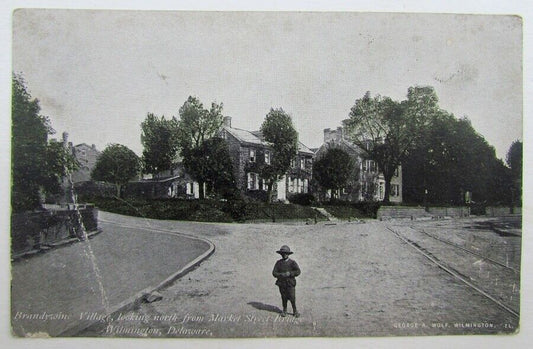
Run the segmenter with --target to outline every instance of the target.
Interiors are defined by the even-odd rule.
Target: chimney
[[[231,120],[232,120],[231,116],[225,116],[223,119],[223,126],[231,128]]]
[[[91,147],[94,151],[96,149],[95,144],[92,144]]]
[[[62,141],[64,146],[67,147],[68,141],[68,134],[67,132],[63,132],[62,135]]]
[[[324,128],[324,143],[326,143],[331,139],[331,135],[330,133],[331,129],[330,128],[326,128],[325,130]]]
[[[337,127],[337,135],[336,139],[339,140],[345,139],[344,138],[344,131],[343,127]]]

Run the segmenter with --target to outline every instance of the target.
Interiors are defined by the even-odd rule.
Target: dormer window
[[[255,149],[250,149],[249,155],[250,157],[250,162],[255,162],[256,160],[256,154]]]

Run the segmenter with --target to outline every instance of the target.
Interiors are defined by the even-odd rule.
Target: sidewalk
[[[81,332],[81,336],[174,337],[355,336],[425,335],[512,332],[504,327],[507,323],[516,326],[516,319],[464,285],[417,253],[391,233],[384,222],[322,224],[303,226],[276,224],[203,224],[163,221],[149,221],[155,226],[165,229],[187,228],[192,234],[207,238],[217,246],[217,252],[198,268],[161,291],[163,299],[158,302],[143,305],[132,311],[116,315],[112,322]],[[279,292],[271,274],[274,263],[280,257],[274,252],[284,244],[289,245],[302,270],[296,290],[300,318],[277,316],[281,303]],[[470,327],[472,323],[490,327]]]
[[[15,334],[21,336],[37,335],[42,336],[55,336],[65,332],[69,333],[97,320],[129,303],[178,272],[199,256],[212,251],[213,246],[207,241],[167,232],[159,231],[125,217],[120,225],[99,221],[99,227],[103,232],[86,241],[54,249],[45,254],[18,260],[12,263],[12,329]],[[111,217],[102,211],[100,217],[105,219]]]

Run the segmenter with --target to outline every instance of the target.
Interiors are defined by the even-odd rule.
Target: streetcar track
[[[427,233],[424,229],[420,230],[416,229],[412,226],[410,228],[417,232],[423,233],[423,234],[436,240],[447,244],[479,257],[487,261],[502,267],[510,270],[517,274],[519,273],[519,271],[503,263],[486,256],[482,254],[463,247],[452,242],[448,240],[439,238],[439,237],[432,235],[434,234]]]
[[[403,236],[398,232],[387,226],[387,229],[392,232],[395,236],[415,250],[420,253],[441,269],[460,281],[483,296],[489,299],[495,303],[500,307],[517,318],[520,318],[519,311],[515,311],[512,307],[504,303],[494,296],[493,296],[486,291],[466,279],[471,278],[461,273],[455,269],[445,264],[428,251],[415,242],[414,242]]]

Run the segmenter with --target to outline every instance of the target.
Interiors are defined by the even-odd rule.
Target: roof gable
[[[224,126],[223,129],[224,130],[238,140],[239,142],[263,146],[267,147],[270,146],[270,143],[263,140],[262,131],[250,131]],[[312,155],[315,153],[300,141],[298,141],[298,152],[306,153]]]

